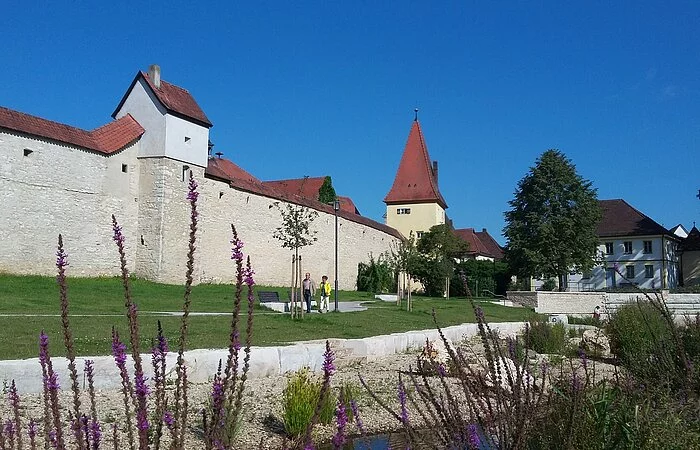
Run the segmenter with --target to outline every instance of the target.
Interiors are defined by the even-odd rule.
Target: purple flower
[[[193,176],[192,172],[190,172],[189,178],[188,189],[187,200],[191,202],[192,203],[196,203],[196,202],[198,198],[199,194],[197,190],[198,185]]]
[[[244,257],[242,250],[243,248],[244,244],[235,233],[233,238],[230,242],[232,245],[232,254],[231,259],[242,262]]]
[[[8,399],[11,406],[15,411],[19,409],[20,405],[20,397],[16,388],[16,384],[13,378],[8,394]]]
[[[59,270],[61,270],[70,264],[68,263],[67,259],[67,255],[62,247],[60,248],[59,248],[56,254],[57,259],[56,260],[56,265]]]
[[[28,429],[28,435],[32,440],[36,437],[38,430],[38,424],[32,417],[29,422]]]
[[[354,399],[350,399],[350,404],[354,419],[356,425],[361,434],[365,436],[366,432],[360,417],[359,413],[359,409]]]
[[[115,221],[117,220],[113,220],[113,240],[120,246],[124,243],[125,239],[125,238],[122,232],[122,227]]]
[[[480,438],[478,432],[477,426],[473,424],[469,425],[467,430],[469,443],[470,447],[476,449],[480,448],[481,444]]]
[[[409,421],[407,406],[407,395],[403,381],[399,378],[398,391],[398,397],[401,407],[401,421],[404,425],[408,425]]]
[[[6,436],[11,440],[14,439],[15,429],[13,422],[9,419],[7,419],[4,423],[3,427],[3,431]]]
[[[253,277],[255,273],[253,269],[249,266],[245,268],[244,275],[244,281],[247,286],[253,286],[255,283]]]
[[[165,424],[168,429],[172,430],[172,429],[174,425],[174,418],[170,411],[165,411],[162,418],[163,423]]]
[[[485,322],[485,318],[483,310],[480,306],[477,306],[475,309],[476,317],[478,322]]]
[[[57,436],[56,430],[50,430],[48,434],[49,440],[51,447],[56,448],[58,447]]]
[[[332,443],[335,449],[342,449],[342,448],[346,441],[345,430],[348,421],[345,404],[339,399],[338,398],[336,412],[337,431],[332,439]]]
[[[587,356],[585,352],[582,348],[579,348],[578,351],[578,355],[581,361],[584,371],[587,371],[588,363]]]
[[[114,332],[113,337],[112,350],[112,354],[115,360],[116,365],[121,369],[125,367],[127,357],[126,352],[126,345],[120,341],[118,333]]]
[[[334,364],[334,353],[331,349],[330,345],[327,341],[326,346],[326,350],[324,354],[324,360],[323,364],[324,378],[328,378],[334,374],[336,370]]]
[[[49,359],[49,354],[48,350],[49,340],[48,336],[45,333],[43,329],[40,334],[40,351],[39,356],[42,367],[46,365]]]
[[[60,387],[59,381],[58,380],[58,376],[55,372],[51,371],[52,372],[48,375],[46,380],[45,380],[47,388],[50,391],[57,391]]]
[[[437,370],[440,377],[444,377],[443,378],[447,376],[447,372],[444,364],[442,363],[438,363],[437,366]]]
[[[100,424],[97,420],[93,418],[90,424],[89,430],[91,438],[93,442],[92,447],[95,448],[99,448],[102,433]]]

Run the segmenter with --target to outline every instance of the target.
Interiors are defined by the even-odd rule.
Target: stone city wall
[[[137,144],[109,157],[60,143],[26,136],[19,133],[0,132],[0,272],[55,275],[56,250],[58,233],[62,234],[66,251],[69,257],[69,271],[71,275],[89,276],[112,275],[117,273],[119,263],[115,245],[112,241],[111,215],[116,214],[124,224],[136,223],[138,215],[138,196],[139,174],[136,156]],[[126,226],[125,231],[128,245],[134,245],[137,229]],[[121,171],[124,163],[126,172]]]

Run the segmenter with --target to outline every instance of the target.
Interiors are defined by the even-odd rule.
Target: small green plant
[[[320,397],[322,382],[314,377],[307,367],[292,373],[289,377],[283,393],[283,419],[285,430],[289,436],[294,437],[302,436],[311,422]],[[335,408],[335,398],[328,393],[322,401],[319,416],[320,423],[328,424],[333,420]]]
[[[552,324],[543,320],[529,321],[528,331],[524,337],[524,342],[526,347],[533,350],[538,353],[551,354],[563,354],[568,343],[566,330],[561,323]]]

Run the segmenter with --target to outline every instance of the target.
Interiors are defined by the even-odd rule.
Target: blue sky
[[[390,188],[417,106],[431,157],[440,161],[440,188],[448,204],[448,213],[457,227],[486,228],[502,243],[503,214],[518,182],[544,150],[557,147],[573,160],[582,176],[593,181],[600,199],[622,198],[668,228],[680,222],[689,228],[699,215],[700,73],[700,5],[696,2],[583,2],[566,5],[561,2],[293,2],[166,2],[54,3],[10,2],[4,6],[0,105],[88,129],[105,124],[137,71],[156,63],[161,66],[163,79],[190,90],[212,122],[211,139],[226,156],[262,180],[331,175],[338,193],[351,196],[363,214],[382,222],[383,198]]]

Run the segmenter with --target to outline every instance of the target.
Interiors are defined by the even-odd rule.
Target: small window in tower
[[[191,140],[191,138],[187,136],[184,137],[184,142],[187,144],[189,144]]]
[[[190,168],[188,165],[183,165],[182,168],[182,180],[184,183],[187,179],[188,181],[188,172]]]
[[[411,213],[411,209],[409,208],[397,208],[397,214],[400,215],[410,214]]]
[[[123,173],[127,173],[128,171],[128,165],[126,164],[122,164],[121,166],[121,170]]]
[[[23,154],[25,157],[29,156],[32,152],[33,154],[33,150],[26,148],[23,150]]]

